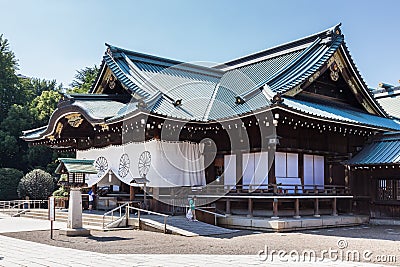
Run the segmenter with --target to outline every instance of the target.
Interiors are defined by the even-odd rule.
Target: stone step
[[[83,214],[82,219],[82,224],[85,225],[94,226],[93,227],[101,229],[103,225],[103,217],[102,215],[90,214]],[[44,220],[48,220],[48,211],[46,210],[30,210],[32,211],[27,211],[26,213],[19,215],[22,217]],[[56,212],[56,221],[61,222],[67,222],[68,220],[68,213],[66,212]],[[112,222],[112,217],[110,216],[106,216],[104,220],[105,224],[106,223]],[[118,217],[114,216],[114,220]]]

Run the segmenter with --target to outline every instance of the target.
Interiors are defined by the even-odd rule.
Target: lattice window
[[[377,199],[380,200],[400,200],[400,182],[399,180],[379,179],[378,182],[377,195]]]
[[[83,184],[85,181],[85,177],[83,173],[69,173],[68,176],[68,182],[70,183],[74,183]]]

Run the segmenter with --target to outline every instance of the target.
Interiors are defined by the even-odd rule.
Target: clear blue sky
[[[8,40],[19,61],[20,73],[29,76],[56,80],[67,86],[72,80],[76,70],[96,64],[100,64],[105,49],[104,42],[136,51],[184,61],[206,61],[220,63],[261,50],[323,30],[341,22],[345,38],[356,64],[370,87],[376,87],[379,81],[383,81],[397,85],[400,78],[399,66],[400,60],[399,40],[400,36],[400,1],[393,0],[367,1],[347,0],[323,1],[289,0],[263,1],[227,1],[223,0],[179,1],[129,1],[59,0],[55,1],[27,0],[0,0],[0,31]]]

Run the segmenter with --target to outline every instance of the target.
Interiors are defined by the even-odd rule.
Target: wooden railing
[[[211,195],[217,195],[229,193],[230,194],[244,194],[248,193],[264,195],[349,195],[351,192],[350,187],[346,186],[334,185],[310,185],[288,184],[265,184],[259,185],[252,184],[248,185],[208,185],[201,190],[195,193],[198,195],[204,194]]]

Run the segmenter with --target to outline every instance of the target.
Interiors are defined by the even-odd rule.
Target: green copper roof
[[[400,94],[396,94],[398,95],[389,95],[385,97],[376,99],[378,102],[382,107],[389,115],[394,117],[400,119]]]
[[[371,141],[357,154],[351,159],[344,163],[347,165],[357,166],[380,165],[400,165],[400,135],[398,132],[396,133],[385,134],[377,136]]]
[[[65,168],[65,170],[69,173],[82,173],[93,174],[97,174],[97,171],[94,166],[94,160],[77,159],[67,158],[59,158],[60,163],[56,169],[54,173],[61,174],[63,169]]]

